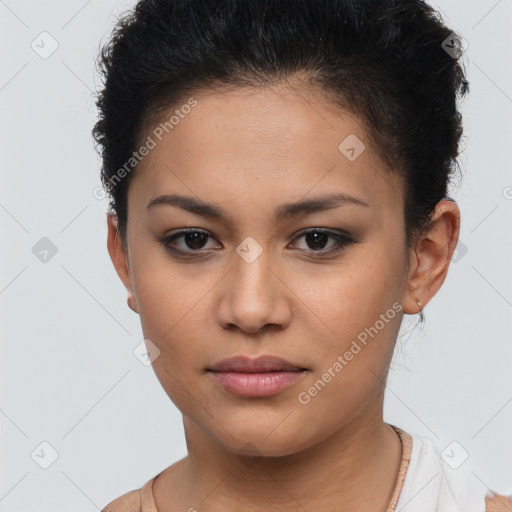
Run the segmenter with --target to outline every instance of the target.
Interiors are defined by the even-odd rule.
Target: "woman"
[[[142,0],[117,25],[111,40],[103,49],[101,62],[105,83],[98,100],[100,116],[93,132],[103,158],[102,180],[112,200],[108,220],[108,249],[117,272],[127,290],[129,307],[140,315],[149,358],[162,386],[183,415],[188,455],[134,490],[109,503],[104,511],[143,512],[256,510],[453,511],[512,510],[512,499],[492,493],[462,467],[450,468],[430,439],[414,436],[383,421],[383,400],[387,375],[403,314],[419,314],[443,284],[459,236],[460,212],[455,201],[447,197],[447,187],[456,164],[462,125],[456,102],[469,88],[460,62],[460,42],[433,9],[420,0],[274,0]]]

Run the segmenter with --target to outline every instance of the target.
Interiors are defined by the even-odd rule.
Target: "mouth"
[[[239,356],[222,360],[206,370],[221,387],[232,394],[244,397],[265,397],[274,395],[287,388],[299,380],[307,373],[308,369],[304,367],[274,356],[264,356],[254,359],[243,356]]]
[[[304,371],[308,369],[278,357],[272,356],[261,356],[257,358],[252,358],[245,356],[237,356],[221,360],[210,368],[207,368],[208,371],[221,372],[259,373],[274,372]]]

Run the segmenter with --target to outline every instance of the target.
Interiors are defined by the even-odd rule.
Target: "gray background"
[[[90,134],[96,115],[92,93],[99,81],[93,70],[99,42],[106,37],[116,15],[135,3],[107,0],[41,2],[0,0],[1,65],[0,86],[1,130],[1,160],[0,223],[2,228],[0,290],[2,332],[0,422],[2,441],[0,511],[69,511],[94,511],[125,492],[136,488],[186,454],[181,415],[162,389],[151,368],[143,365],[132,353],[143,339],[138,316],[128,309],[124,289],[113,268],[106,249],[106,199],[96,199],[100,165]],[[461,161],[465,174],[462,184],[450,192],[462,209],[461,242],[442,289],[426,308],[426,327],[414,327],[419,317],[406,317],[390,375],[384,418],[410,432],[434,438],[442,448],[456,440],[470,455],[465,463],[489,488],[512,494],[512,345],[511,341],[512,275],[512,178],[511,171],[512,67],[510,63],[512,0],[444,1],[436,3],[452,27],[469,43],[466,64],[472,92],[462,107],[465,120],[465,148]],[[32,249],[44,236],[50,239],[58,251],[41,262]],[[54,40],[59,46],[50,56],[40,54],[50,51]],[[51,463],[54,449],[59,457],[46,469],[40,467]],[[461,457],[461,448],[454,444],[456,457]]]

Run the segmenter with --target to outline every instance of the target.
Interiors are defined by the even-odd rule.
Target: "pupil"
[[[317,231],[309,233],[305,236],[309,237],[309,239],[313,238],[312,242],[308,245],[311,245],[320,244],[321,247],[312,247],[314,248],[321,249],[325,247],[328,237],[329,236],[324,233],[318,232]],[[321,243],[322,239],[323,236],[323,244]],[[319,239],[320,236],[320,241]]]
[[[204,244],[206,235],[203,233],[197,232],[193,232],[195,233],[189,233],[185,235],[185,240],[187,245],[191,248],[196,249],[201,249]]]

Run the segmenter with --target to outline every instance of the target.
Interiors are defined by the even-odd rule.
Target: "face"
[[[131,295],[131,307],[139,313],[144,335],[160,350],[152,365],[165,391],[189,422],[221,446],[234,451],[247,444],[255,444],[262,455],[287,455],[319,443],[359,417],[370,421],[380,413],[383,385],[403,313],[402,304],[406,292],[409,255],[405,245],[403,184],[384,168],[358,117],[335,108],[320,92],[292,89],[284,86],[195,94],[196,106],[182,109],[178,121],[168,133],[159,129],[148,133],[155,144],[133,176],[128,193],[127,252],[109,242],[116,266]],[[244,396],[223,386],[209,369],[225,358],[241,355],[251,358],[266,355],[279,357],[306,371],[297,372],[286,386],[263,395]],[[190,201],[168,201],[170,194],[189,197]]]

